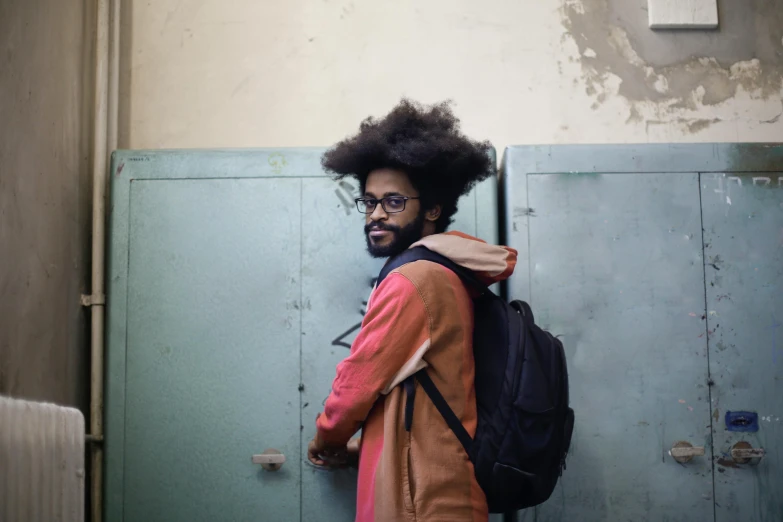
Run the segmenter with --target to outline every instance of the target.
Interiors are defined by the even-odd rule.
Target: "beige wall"
[[[720,31],[654,32],[647,27],[646,0],[328,0],[124,0],[124,39],[120,146],[134,148],[328,145],[355,129],[361,119],[370,114],[383,114],[404,94],[426,102],[452,98],[469,134],[490,138],[499,150],[509,144],[550,143],[708,141],[783,141],[781,82],[783,75],[783,9],[779,0],[722,1]]]
[[[88,403],[86,314],[78,302],[88,280],[91,185],[89,171],[90,46],[92,22],[83,0],[0,0],[0,207],[0,393],[76,406],[85,411]]]

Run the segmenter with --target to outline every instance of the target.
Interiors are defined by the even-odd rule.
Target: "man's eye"
[[[388,198],[387,203],[391,208],[396,209],[401,209],[404,204],[404,199],[400,198]]]

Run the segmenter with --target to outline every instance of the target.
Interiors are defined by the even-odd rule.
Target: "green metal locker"
[[[550,501],[525,515],[540,522],[575,520],[584,522],[635,520],[757,522],[783,519],[783,344],[783,145],[688,144],[684,145],[560,146],[509,147],[502,162],[506,241],[520,252],[518,268],[509,282],[510,297],[530,300],[538,322],[562,338],[567,352],[576,425],[568,467]]]
[[[371,259],[364,249],[363,217],[352,203],[359,190],[353,182],[335,183],[322,172],[319,162],[323,149],[179,151],[118,151],[113,156],[110,217],[106,426],[106,521],[143,522],[354,520],[356,475],[353,470],[327,471],[315,469],[306,462],[306,446],[314,434],[315,418],[329,392],[337,363],[346,356],[362,317],[362,309],[382,262]],[[463,198],[453,227],[495,243],[498,239],[497,180],[488,179]],[[250,459],[269,450],[285,455],[285,462],[277,471],[267,471]]]

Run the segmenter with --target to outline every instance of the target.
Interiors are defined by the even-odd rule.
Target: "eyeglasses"
[[[371,198],[356,198],[355,201],[358,209],[360,213],[368,214],[372,214],[375,210],[379,202],[386,213],[397,213],[405,211],[406,201],[410,199],[421,199],[417,197],[393,196],[389,196],[381,199]]]

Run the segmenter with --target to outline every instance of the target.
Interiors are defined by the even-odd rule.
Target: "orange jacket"
[[[427,367],[430,376],[471,436],[475,433],[477,418],[474,384],[474,367],[472,342],[473,316],[472,300],[458,276],[440,265],[427,261],[415,261],[393,271],[371,295],[361,330],[352,346],[350,355],[338,365],[331,392],[317,421],[318,435],[329,445],[343,445],[362,427],[357,496],[357,522],[398,522],[402,521],[451,522],[486,522],[488,518],[486,499],[475,478],[472,465],[460,443],[423,390],[417,384],[411,432],[407,432],[404,425],[405,393],[399,383],[420,369]],[[512,273],[516,263],[517,252],[511,248],[491,245],[457,231],[425,237],[414,246],[424,246],[475,272],[488,283],[504,280]]]

